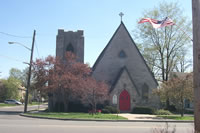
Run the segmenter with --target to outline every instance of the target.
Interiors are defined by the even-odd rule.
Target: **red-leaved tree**
[[[91,85],[97,87],[99,83],[98,83],[93,79],[90,77],[91,70],[88,65],[81,63],[76,61],[76,59],[75,55],[70,52],[66,52],[66,60],[61,60],[61,59],[50,56],[49,56],[45,59],[37,59],[34,63],[34,76],[36,81],[35,85],[41,92],[45,92],[49,94],[49,110],[52,111],[68,111],[68,107],[70,100],[75,99],[84,99],[89,95],[86,95],[90,93],[88,88],[91,88]]]
[[[93,77],[89,77],[87,78],[85,83],[87,84],[84,92],[83,93],[81,98],[82,98],[83,103],[90,105],[92,110],[91,110],[93,115],[94,112],[96,112],[96,105],[99,104],[103,104],[104,101],[108,99],[108,88],[107,84],[103,83],[105,82],[96,81]]]

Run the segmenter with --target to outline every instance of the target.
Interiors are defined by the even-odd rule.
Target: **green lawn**
[[[90,119],[105,120],[126,120],[128,119],[120,116],[109,114],[99,114],[93,115],[86,113],[48,113],[42,112],[44,113],[27,113],[28,115],[35,116],[46,117],[55,118],[59,118],[74,119]]]
[[[180,120],[194,120],[194,117],[192,116],[186,116],[182,117],[179,115],[159,115],[156,117],[160,117],[166,119]]]
[[[38,105],[47,104],[49,103],[43,102],[32,102],[27,104],[31,106],[32,105]]]
[[[38,105],[43,103],[39,102],[41,103],[38,102],[31,102],[33,103],[28,103],[28,105]]]
[[[0,103],[0,107],[5,107],[14,106],[18,106],[15,104],[10,104]]]

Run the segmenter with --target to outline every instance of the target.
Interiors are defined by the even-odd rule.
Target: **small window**
[[[113,98],[113,104],[117,104],[117,95],[114,95]]]
[[[119,57],[122,58],[126,58],[128,56],[126,54],[122,49],[119,53]]]

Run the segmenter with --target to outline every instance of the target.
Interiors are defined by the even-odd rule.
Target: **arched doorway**
[[[123,90],[120,95],[119,98],[119,107],[120,111],[130,111],[130,96],[128,92],[129,91]]]

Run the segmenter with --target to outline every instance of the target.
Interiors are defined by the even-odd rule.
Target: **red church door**
[[[130,111],[130,97],[129,93],[125,90],[123,90],[120,95],[119,100],[119,107],[120,111]]]

